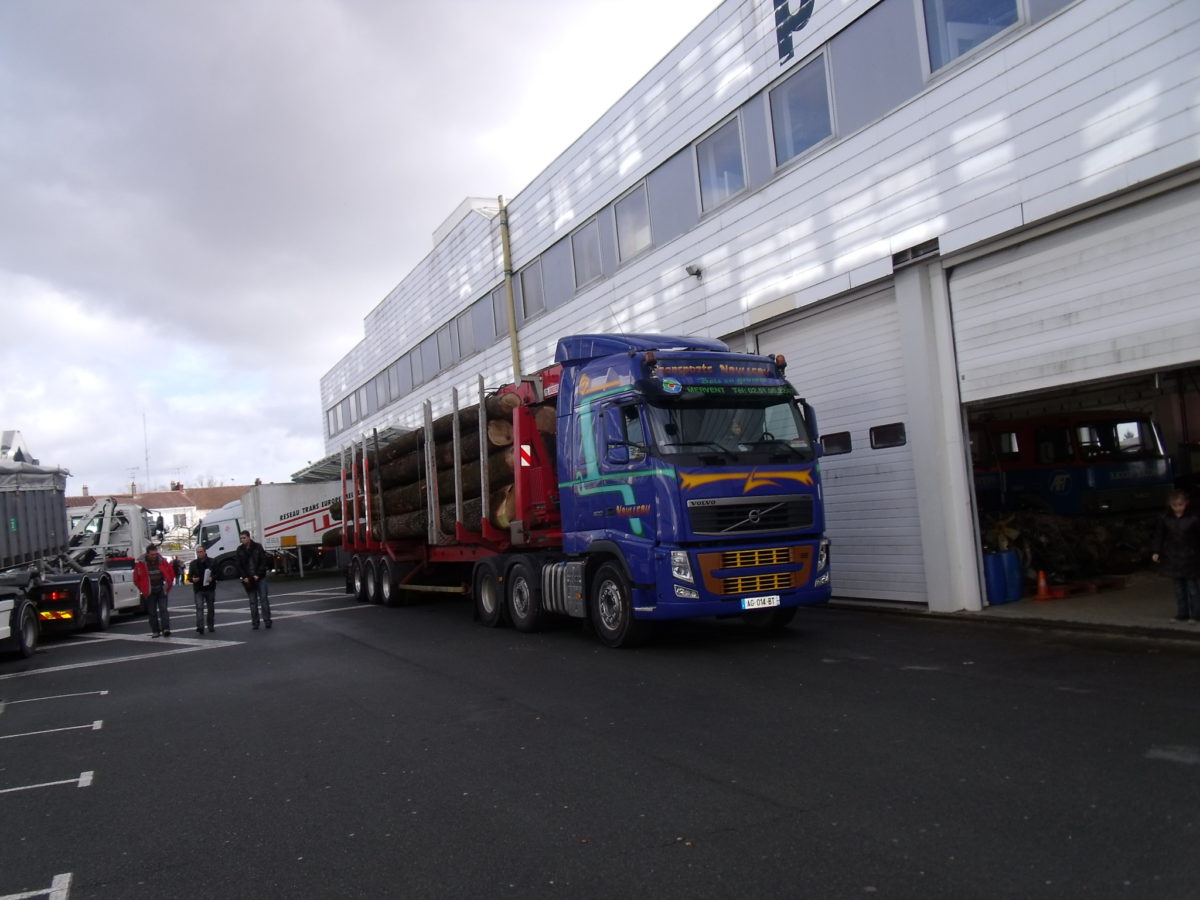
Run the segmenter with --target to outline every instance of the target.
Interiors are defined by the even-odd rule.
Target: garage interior
[[[1017,552],[1022,580],[1020,598],[1012,601],[989,586],[987,614],[996,616],[1156,628],[1196,629],[1195,624],[1173,622],[1175,603],[1171,581],[1157,573],[1150,559],[1154,522],[1165,510],[1165,493],[1171,486],[1200,491],[1200,366],[1189,366],[971,404],[966,407],[973,458],[980,541],[986,555],[1003,549]],[[1126,495],[1123,509],[1055,510],[1037,491],[996,493],[997,450],[1014,449],[994,446],[997,435],[1024,422],[1081,421],[1098,411],[1122,413],[1114,419],[1153,423],[1168,465],[1161,470],[1166,482],[1147,485]],[[1043,489],[1074,479],[1085,495],[1089,484],[1127,475],[1123,468],[1146,468],[1149,452],[1133,453],[1134,462],[1099,452],[1094,458],[1078,448],[1073,459],[1026,472],[1038,478]],[[1045,573],[1048,598],[1038,599],[1040,571]],[[1123,438],[1132,439],[1135,428],[1126,428]],[[992,447],[976,446],[991,441]]]

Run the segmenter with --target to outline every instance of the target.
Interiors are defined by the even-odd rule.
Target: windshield
[[[814,457],[812,443],[795,403],[790,397],[770,397],[759,400],[716,396],[698,401],[661,398],[646,408],[654,444],[662,456],[682,455],[719,458],[741,462],[782,462],[811,461]]]

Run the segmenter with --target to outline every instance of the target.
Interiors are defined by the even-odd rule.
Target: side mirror
[[[623,442],[619,442],[609,441],[607,445],[606,459],[608,463],[615,465],[625,465],[630,463],[631,459],[630,448],[628,444]]]

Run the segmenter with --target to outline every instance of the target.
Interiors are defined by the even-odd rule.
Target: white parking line
[[[37,702],[52,700],[96,695],[101,696],[108,696],[108,690],[101,690],[97,691],[92,691],[75,693],[36,698],[28,698],[21,700],[6,701],[6,705],[14,705],[22,703]]]
[[[87,771],[82,773],[76,778],[10,788],[0,789],[0,794],[23,791],[55,786],[70,784],[74,784],[79,788],[91,786],[94,776],[94,771]]]
[[[31,898],[46,897],[50,900],[68,900],[70,886],[72,878],[72,872],[55,875],[49,888],[25,892],[16,894],[0,895],[0,900],[27,900]]]
[[[95,730],[99,730],[102,728],[103,720],[95,720],[92,724],[86,725],[70,726],[33,732],[7,735],[0,735],[0,740],[40,735],[65,731],[86,729]]]

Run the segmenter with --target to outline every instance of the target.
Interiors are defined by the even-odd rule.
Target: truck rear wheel
[[[378,605],[381,601],[381,592],[380,588],[381,572],[384,561],[379,559],[368,559],[363,565],[364,595],[366,602]]]
[[[14,631],[16,639],[16,650],[22,658],[29,658],[36,652],[39,634],[39,624],[36,609],[31,601],[19,601],[14,620]]]
[[[600,566],[593,580],[589,597],[589,610],[593,626],[600,641],[607,646],[613,648],[633,647],[649,638],[651,624],[634,620],[632,605],[632,591],[629,581],[620,565],[609,561]]]
[[[111,585],[100,584],[93,625],[96,631],[104,631],[110,628],[113,605],[113,593]]]
[[[518,559],[509,569],[506,582],[507,609],[514,628],[522,632],[534,632],[540,627],[542,619],[541,591],[539,567],[532,561],[527,559]]]
[[[366,602],[366,593],[364,571],[364,562],[362,557],[356,555],[351,562],[351,574],[352,592],[358,602]]]
[[[504,587],[501,577],[499,560],[493,556],[479,561],[476,565],[473,575],[473,593],[477,621],[488,627],[496,627],[501,624],[503,610],[505,603]]]

